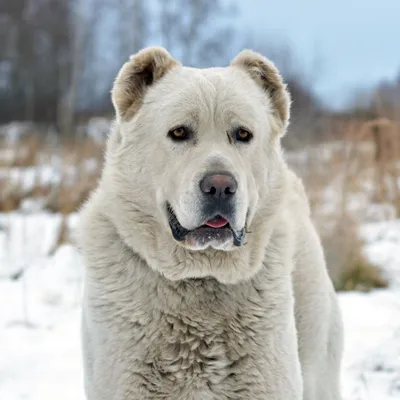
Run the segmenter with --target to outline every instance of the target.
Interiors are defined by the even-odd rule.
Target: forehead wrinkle
[[[171,74],[169,79],[160,82],[155,89],[150,91],[149,95],[144,102],[150,109],[146,114],[154,120],[155,116],[160,116],[159,121],[170,127],[182,124],[188,124],[198,129],[200,121],[205,126],[211,124],[217,126],[225,132],[227,128],[235,124],[244,126],[252,130],[256,129],[256,121],[265,120],[268,107],[268,101],[267,96],[263,96],[246,83],[245,77],[236,75],[235,71],[231,72],[228,68],[199,70],[182,68]]]
[[[218,101],[216,101],[216,115],[224,125],[232,126],[234,124],[243,124],[249,128],[254,129],[254,121],[257,121],[257,115],[259,114],[253,105],[246,100],[246,96],[242,96],[239,90],[225,84],[221,90],[218,90]]]
[[[187,77],[186,74],[170,84],[166,83],[157,94],[158,104],[163,103],[162,111],[168,114],[164,116],[170,121],[184,122],[190,119],[198,125],[200,121],[207,121],[211,119],[213,114],[213,105],[216,89],[209,79],[203,76],[200,70],[191,70],[197,72],[191,76]]]
[[[215,110],[217,101],[218,91],[215,83],[207,76],[207,72],[201,75],[200,82],[197,83],[199,89],[201,93],[200,96],[200,100],[202,103],[201,109],[205,112],[204,119],[209,122],[214,120],[215,116]]]
[[[231,100],[231,96],[236,92],[230,90],[229,83],[225,80],[224,72],[227,69],[221,68],[213,68],[211,69],[207,69],[203,71],[208,83],[207,87],[203,87],[203,93],[206,89],[210,89],[204,95],[208,102],[208,108],[210,112],[211,121],[217,126],[226,127],[227,124],[230,125],[230,115],[236,115],[234,111],[235,107]]]

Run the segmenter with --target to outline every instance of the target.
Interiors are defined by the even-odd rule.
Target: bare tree
[[[2,117],[25,119],[56,119],[56,112],[61,94],[69,84],[70,78],[70,59],[71,31],[69,23],[70,19],[70,11],[74,1],[67,2],[63,0],[18,0],[9,2],[0,9],[0,19],[5,20],[9,29],[2,32],[2,41],[7,44],[7,53],[0,55],[0,65],[6,64],[9,83],[5,91],[0,91],[0,98],[7,96],[8,109]]]
[[[234,14],[234,9],[232,5],[218,0],[159,0],[159,6],[160,10],[159,19],[161,38],[164,45],[181,59],[186,65],[197,66],[205,66],[221,64],[225,63],[229,59],[228,52],[233,40],[234,35],[229,23]]]
[[[110,108],[109,85],[122,63],[127,60],[129,55],[151,43],[160,42],[187,65],[203,66],[227,64],[234,36],[230,24],[233,14],[227,0],[12,0],[0,5],[0,99],[2,106],[0,110],[0,120],[19,119],[53,122],[65,134],[71,133],[77,111]]]
[[[119,56],[121,62],[126,61],[128,56],[136,52],[145,46],[146,41],[149,34],[148,24],[147,23],[149,11],[146,2],[142,0],[118,0],[117,7],[118,5],[118,23],[117,38],[119,45]]]
[[[77,0],[74,11],[72,9],[73,17],[71,22],[73,26],[71,42],[71,51],[70,80],[67,87],[65,89],[61,94],[58,106],[58,124],[62,134],[65,136],[71,134],[73,130],[76,107],[78,91],[79,75],[82,67],[83,51],[83,42],[85,34],[85,23],[83,13],[85,0]]]

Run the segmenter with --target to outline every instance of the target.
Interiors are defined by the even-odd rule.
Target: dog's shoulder
[[[288,203],[291,209],[301,213],[305,216],[310,216],[310,205],[308,196],[305,188],[301,178],[296,175],[292,170],[288,168],[286,172],[288,181],[288,193],[289,191],[288,199]]]

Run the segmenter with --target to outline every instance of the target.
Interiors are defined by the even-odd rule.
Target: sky
[[[315,72],[314,86],[315,91],[325,103],[337,108],[344,106],[350,99],[355,89],[367,89],[385,79],[391,80],[400,73],[400,0],[237,0],[239,20],[242,26],[249,26],[257,37],[264,37],[272,43],[276,40],[284,43],[292,48],[299,64],[312,78]]]

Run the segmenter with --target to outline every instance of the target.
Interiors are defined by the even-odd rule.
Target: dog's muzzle
[[[181,225],[171,205],[167,204],[167,212],[170,228],[174,239],[181,243],[185,241],[188,243],[197,244],[203,247],[210,243],[223,243],[232,242],[234,246],[239,247],[245,244],[246,230],[246,226],[239,230],[233,229],[227,217],[223,215],[219,214],[214,215],[210,218],[206,218],[203,224],[196,228],[191,230],[187,229]]]

